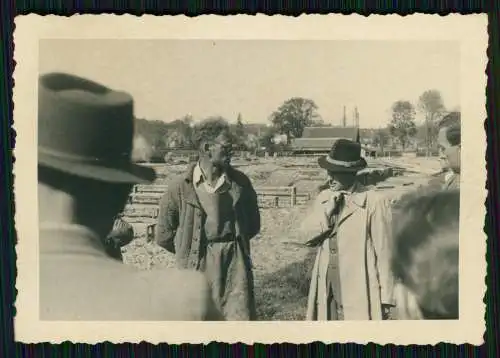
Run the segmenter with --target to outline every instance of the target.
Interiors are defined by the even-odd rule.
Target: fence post
[[[293,186],[291,188],[291,205],[292,207],[296,206],[296,188],[297,187]]]

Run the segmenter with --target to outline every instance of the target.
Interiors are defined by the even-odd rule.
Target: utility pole
[[[346,127],[346,108],[344,105],[343,118],[343,127]]]
[[[358,111],[357,106],[356,106],[353,111],[353,126],[357,128],[358,126],[359,128],[359,115]]]
[[[261,144],[261,128],[259,124],[258,129],[257,144],[257,148],[255,148],[255,155],[256,157],[259,150],[260,150]]]
[[[355,125],[358,129],[359,127],[359,114],[357,106],[355,108]]]

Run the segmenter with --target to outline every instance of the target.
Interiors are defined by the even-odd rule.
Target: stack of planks
[[[127,204],[123,212],[123,216],[134,222],[148,222],[158,218],[159,202],[169,186],[165,185],[153,184],[155,185],[135,185],[128,199]],[[311,195],[307,193],[298,194],[295,186],[271,187],[255,187],[258,199],[259,207],[264,208],[271,208],[292,207],[298,205],[305,205],[310,199]]]

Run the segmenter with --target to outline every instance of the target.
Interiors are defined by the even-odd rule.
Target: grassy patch
[[[288,320],[303,320],[305,317],[310,279],[315,257],[315,251],[310,251],[307,255],[305,259],[299,262],[294,262],[275,272],[263,275],[260,279],[256,279],[256,299],[258,319],[263,321]]]

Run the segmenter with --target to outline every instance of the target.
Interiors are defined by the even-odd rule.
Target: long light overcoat
[[[377,192],[369,191],[361,185],[357,185],[354,193],[346,198],[346,205],[340,217],[337,232],[339,269],[344,320],[382,320],[382,304],[394,304],[393,294],[394,282],[390,267],[391,243],[391,215],[390,202],[382,197]],[[325,240],[318,250],[312,274],[308,302],[306,320],[327,320],[327,286],[326,277],[330,254],[329,240]],[[325,231],[328,226],[325,210],[333,193],[327,188],[318,195],[312,211],[301,227],[303,232],[315,235]]]

